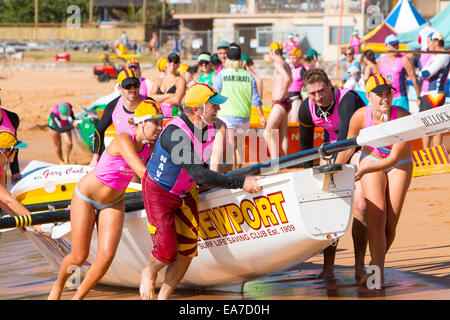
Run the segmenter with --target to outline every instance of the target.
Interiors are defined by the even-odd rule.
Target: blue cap
[[[385,45],[394,45],[399,44],[399,40],[397,36],[393,34],[390,35],[385,38]]]

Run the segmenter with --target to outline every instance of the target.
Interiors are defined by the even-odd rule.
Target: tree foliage
[[[89,0],[39,0],[39,14],[38,18],[40,23],[64,23],[70,15],[67,11],[67,8],[72,5],[78,5],[80,8],[81,18],[81,22],[87,22],[89,18]],[[0,23],[30,23],[34,22],[34,9],[35,1],[31,0],[0,0]]]

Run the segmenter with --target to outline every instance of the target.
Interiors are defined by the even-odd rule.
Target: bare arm
[[[113,140],[108,148],[108,153],[112,156],[121,156],[139,177],[142,180],[144,176],[146,171],[146,166],[139,157],[135,149],[135,145],[132,140],[128,133],[121,133]]]
[[[170,94],[159,94],[157,93],[162,81],[162,78],[157,78],[152,84],[150,91],[150,96],[159,103],[161,103],[165,102],[165,100],[169,98]]]
[[[224,156],[225,152],[226,136],[226,132],[227,128],[225,123],[219,119],[217,119],[215,124],[217,129],[214,139],[213,144],[211,158],[210,166],[210,170],[217,172],[220,172],[220,164],[224,162],[225,157]]]
[[[420,87],[415,73],[413,65],[410,59],[406,56],[404,56],[402,60],[403,64],[404,67],[408,75],[408,76],[412,81],[416,92],[417,98],[418,99],[420,99]]]

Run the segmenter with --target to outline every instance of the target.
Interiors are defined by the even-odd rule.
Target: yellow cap
[[[390,88],[393,88],[389,80],[384,77],[384,76],[380,74],[376,74],[372,76],[371,76],[366,83],[366,91],[367,93],[371,92],[380,93]]]
[[[272,42],[269,48],[270,51],[275,50],[282,50],[283,48],[281,44],[282,43],[277,42],[273,42],[273,44]]]
[[[298,57],[301,57],[302,55],[302,51],[298,48],[293,48],[289,53],[289,55],[294,55]]]
[[[187,64],[181,64],[178,69],[178,71],[180,75],[181,76],[185,75],[184,74],[190,66]]]
[[[135,110],[133,119],[135,124],[139,123],[146,120],[158,119],[162,119],[165,118],[158,103],[155,101],[151,99],[146,99],[141,102]]]
[[[157,62],[156,67],[157,65],[157,70],[160,72],[164,71],[166,69],[167,59],[166,57],[161,57]]]
[[[7,130],[0,130],[0,148],[2,149],[15,148],[26,148],[27,144],[25,142],[19,141],[16,137],[11,131]]]
[[[140,65],[139,63],[136,59],[132,58],[133,59],[129,59],[126,64],[125,67],[125,69],[129,69],[129,67],[133,65],[139,67]]]
[[[140,83],[140,81],[136,74],[135,75],[134,71],[127,69],[125,69],[118,74],[117,81],[118,85],[122,87],[130,83]]]
[[[227,98],[217,93],[217,91],[212,87],[204,83],[196,83],[188,88],[186,92],[184,100],[184,104],[189,107],[199,106],[209,101],[214,104],[221,104],[225,102]]]

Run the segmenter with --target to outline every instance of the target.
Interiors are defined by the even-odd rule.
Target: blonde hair
[[[225,64],[225,68],[239,69],[243,69],[243,63],[241,59],[237,60],[231,60],[227,58]]]

